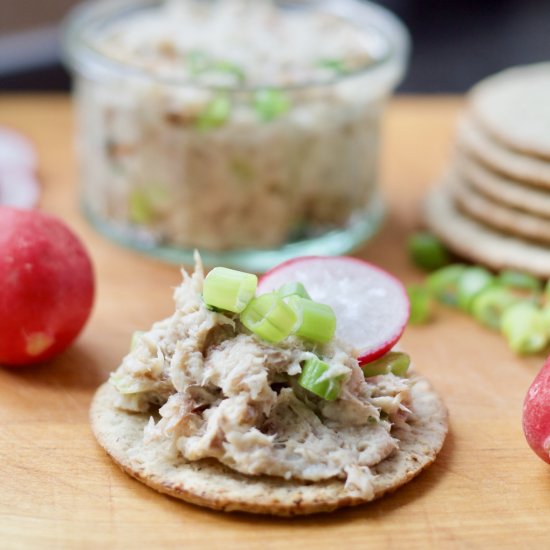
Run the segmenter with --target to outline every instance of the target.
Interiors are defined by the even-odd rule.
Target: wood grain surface
[[[117,247],[96,234],[85,222],[77,208],[76,173],[72,144],[72,122],[69,100],[63,96],[0,96],[0,123],[18,128],[35,142],[40,155],[40,175],[44,192],[41,207],[63,218],[81,236],[91,252],[96,270],[98,290],[93,316],[77,343],[65,354],[49,364],[17,370],[0,369],[0,548],[226,548],[548,548],[550,544],[550,469],[528,450],[521,431],[521,404],[527,388],[542,362],[542,358],[518,359],[507,348],[502,339],[455,312],[440,310],[433,325],[408,328],[402,341],[421,372],[428,376],[447,402],[451,417],[450,433],[438,461],[422,475],[392,495],[370,505],[302,519],[278,519],[211,512],[155,493],[122,473],[96,444],[88,426],[88,408],[93,392],[126,353],[132,332],[172,313],[171,288],[179,282],[179,269]],[[405,239],[419,224],[418,204],[429,185],[435,182],[450,154],[455,115],[462,102],[460,98],[412,97],[392,101],[385,124],[382,181],[390,212],[382,232],[358,254],[387,268],[406,282],[421,281],[422,274],[410,266],[406,256]]]

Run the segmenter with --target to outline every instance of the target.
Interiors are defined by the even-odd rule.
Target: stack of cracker
[[[507,268],[522,270],[543,277],[550,277],[550,62],[510,69],[484,80],[469,92],[467,106],[459,121],[456,138],[456,153],[452,164],[441,184],[432,191],[425,204],[425,216],[428,226],[453,250],[462,256],[496,270]]]

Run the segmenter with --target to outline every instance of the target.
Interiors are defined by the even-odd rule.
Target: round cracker
[[[537,241],[543,243],[550,243],[550,220],[517,210],[512,209],[493,201],[478,193],[465,182],[455,175],[450,175],[447,183],[457,206],[468,215],[484,224],[495,228],[509,234]]]
[[[532,187],[489,170],[465,153],[458,153],[454,163],[454,168],[460,177],[466,181],[478,192],[497,202],[544,217],[550,217],[550,191],[536,187]]]
[[[550,159],[550,102],[550,62],[511,68],[485,79],[476,85],[470,93],[470,108],[476,120],[485,131],[495,139],[518,152]]]
[[[550,163],[541,159],[526,156],[501,146],[480,129],[470,116],[466,115],[459,120],[456,138],[459,149],[465,152],[486,166],[499,173],[517,180],[541,187],[550,188]]]
[[[99,443],[124,471],[157,491],[191,503],[222,511],[239,511],[286,516],[332,511],[340,507],[357,505],[370,501],[398,488],[418,474],[433,461],[443,444],[448,429],[447,412],[443,402],[425,379],[415,376],[412,393],[410,430],[395,429],[392,434],[400,440],[399,450],[370,470],[375,474],[373,495],[368,499],[346,489],[343,481],[306,482],[266,476],[249,476],[238,473],[213,460],[186,462],[171,447],[169,441],[143,442],[143,430],[150,415],[129,413],[114,407],[116,391],[108,382],[98,389],[91,406],[91,422],[93,431]]]
[[[477,263],[483,264],[495,270],[512,269],[528,272],[536,276],[546,278],[550,277],[550,251],[548,247],[527,242],[523,240],[500,233],[462,214],[455,206],[448,190],[442,186],[438,186],[428,195],[424,204],[424,216],[427,225],[447,246],[458,254]]]

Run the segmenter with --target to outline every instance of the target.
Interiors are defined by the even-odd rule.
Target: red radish
[[[37,205],[40,192],[39,185],[35,177],[37,159],[34,147],[24,136],[10,129],[0,127],[0,205],[13,206],[23,208],[31,208]]]
[[[260,280],[258,290],[260,294],[275,290],[287,282],[302,282],[313,300],[331,305],[337,317],[336,336],[350,344],[359,351],[359,363],[365,364],[381,356],[394,346],[402,334],[408,320],[410,307],[407,294],[403,286],[395,277],[375,266],[359,259],[350,257],[328,257],[312,256],[292,259],[268,271]]]
[[[31,173],[36,169],[37,159],[34,147],[31,142],[18,132],[4,127],[0,127],[0,168],[14,167],[27,169]]]
[[[525,398],[523,408],[523,428],[526,439],[528,443],[535,453],[545,462],[550,463],[550,356],[530,387]]]
[[[0,206],[0,365],[13,366],[35,363],[52,358],[69,346],[81,330],[90,314],[94,295],[94,282],[91,261],[81,242],[60,220],[36,210],[22,210]]]
[[[36,206],[38,202],[40,194],[40,187],[34,175],[27,168],[15,167],[2,168],[0,165],[0,204],[2,205],[23,208],[32,208]]]

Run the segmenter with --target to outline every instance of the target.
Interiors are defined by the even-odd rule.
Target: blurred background
[[[455,93],[464,91],[481,78],[508,66],[550,59],[550,0],[383,0],[378,2],[398,14],[411,31],[414,47],[408,76],[400,88],[400,92],[419,93]],[[59,23],[70,8],[77,4],[78,0],[0,0],[0,91],[37,91],[68,90],[70,80],[59,62]]]

